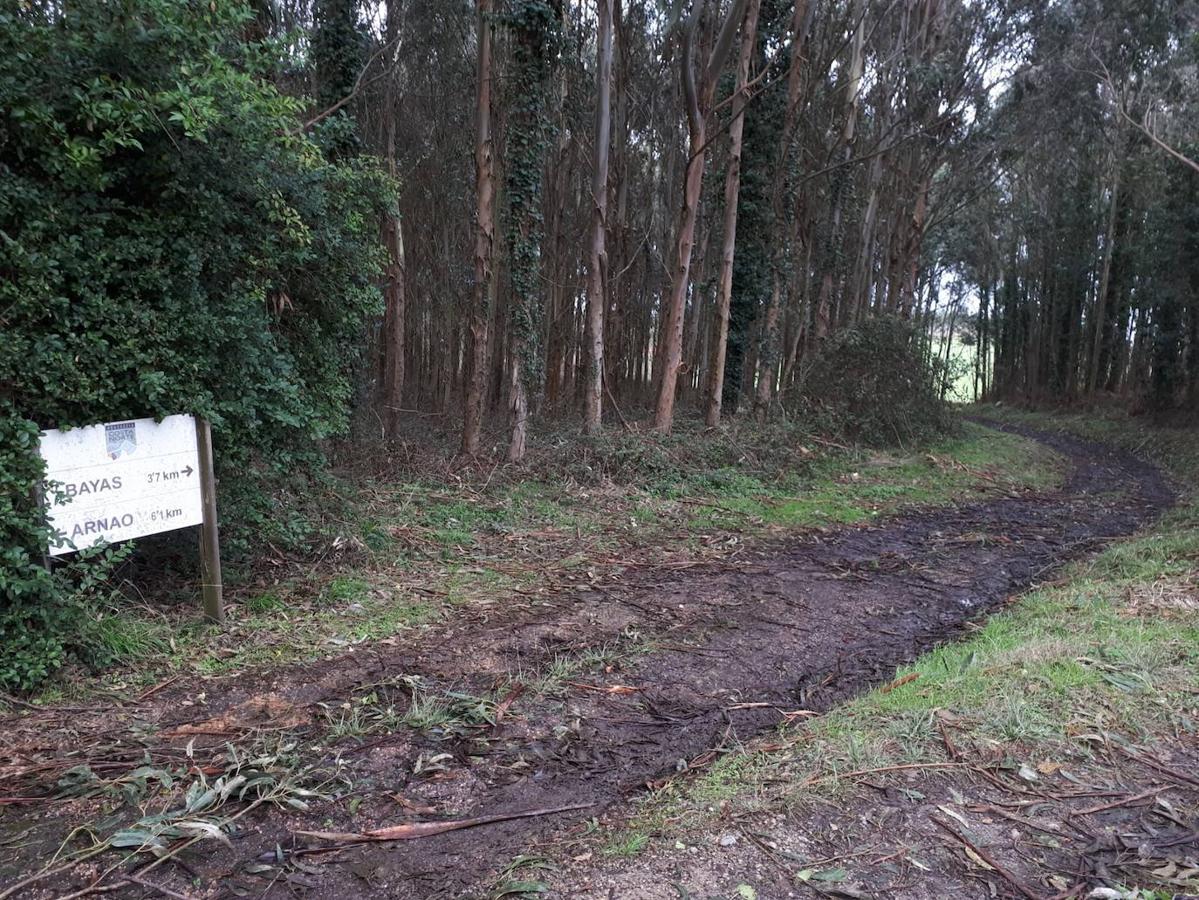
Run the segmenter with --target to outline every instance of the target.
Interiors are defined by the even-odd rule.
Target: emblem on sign
[[[115,460],[133,453],[136,449],[137,444],[136,437],[136,422],[122,422],[118,423],[105,424],[105,429],[107,452],[109,458]]]

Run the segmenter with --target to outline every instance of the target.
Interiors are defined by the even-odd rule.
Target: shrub
[[[949,406],[940,398],[944,374],[930,351],[924,334],[903,319],[886,316],[869,319],[856,327],[844,329],[826,339],[809,361],[800,394],[803,414],[812,426],[830,433],[840,433],[854,441],[877,446],[923,442],[944,435],[953,429],[956,421]]]
[[[248,9],[229,0],[187,4],[173,0],[118,0],[108,3],[10,3],[0,14],[0,412],[0,585],[4,599],[0,683],[24,685],[60,663],[70,633],[72,576],[50,576],[38,564],[46,536],[32,495],[41,475],[35,452],[38,429],[187,411],[212,420],[222,487],[222,517],[236,525],[243,512],[267,532],[279,518],[267,514],[262,480],[274,472],[303,471],[319,454],[320,441],[344,428],[366,320],[380,310],[378,216],[393,199],[390,184],[369,161],[330,160],[296,125],[304,104],[279,92],[270,80],[283,63],[269,43],[247,41]]]

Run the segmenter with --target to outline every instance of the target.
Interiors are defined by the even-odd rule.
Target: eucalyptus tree
[[[1189,401],[1194,390],[1189,368],[1199,356],[1194,330],[1199,308],[1190,202],[1199,180],[1184,151],[1194,141],[1193,116],[1199,93],[1189,61],[1195,53],[1191,40],[1199,9],[1187,0],[1148,5],[1114,0],[1063,0],[1039,12],[1030,23],[1032,42],[1027,61],[994,111],[995,126],[1009,141],[1000,175],[1007,221],[999,270],[1000,287],[992,313],[996,348],[993,392],[1033,400],[1092,398],[1103,391],[1141,397],[1148,406],[1164,410]]]
[[[551,75],[558,50],[562,15],[561,0],[512,0],[500,21],[511,36],[513,58],[507,99],[506,172],[505,192],[508,258],[508,273],[512,295],[509,302],[507,380],[510,437],[507,455],[509,462],[520,462],[526,450],[530,394],[535,390],[543,367],[538,351],[541,286],[541,264],[543,231],[542,190],[546,147],[550,130],[547,109]]]
[[[595,126],[592,192],[593,215],[588,274],[586,325],[587,372],[584,387],[584,432],[595,433],[602,426],[604,365],[604,330],[608,258],[607,251],[609,177],[609,157],[611,138],[611,91],[613,56],[613,15],[612,0],[597,0],[596,122]]]
[[[488,315],[493,287],[492,264],[495,224],[495,175],[491,115],[493,73],[492,54],[492,34],[493,0],[477,0],[476,133],[474,153],[476,194],[473,295],[470,311],[470,349],[467,364],[461,453],[474,457],[479,450],[486,365]]]
[[[748,0],[741,25],[740,48],[732,97],[732,121],[729,127],[729,148],[726,161],[726,175],[724,187],[724,213],[713,354],[709,378],[705,423],[710,428],[720,423],[724,389],[725,367],[733,286],[733,273],[736,249],[739,197],[741,186],[741,164],[746,105],[749,99],[750,66],[755,54],[761,0]]]
[[[657,400],[655,405],[654,428],[669,433],[673,423],[676,387],[682,358],[683,317],[691,281],[691,269],[699,204],[708,145],[707,118],[711,112],[718,79],[730,53],[740,25],[746,0],[735,0],[727,11],[720,15],[717,0],[694,0],[690,12],[680,18],[677,27],[682,98],[688,133],[688,150],[683,174],[682,200],[675,235],[669,296],[663,299],[662,322],[656,355]]]

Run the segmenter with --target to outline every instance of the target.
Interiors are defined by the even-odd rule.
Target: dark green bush
[[[190,411],[213,421],[225,522],[269,530],[277,520],[263,485],[274,472],[301,472],[319,456],[320,441],[343,430],[366,321],[382,305],[376,282],[382,261],[377,222],[392,188],[370,162],[332,161],[297,126],[304,104],[277,91],[271,80],[282,64],[270,44],[246,42],[247,9],[230,1],[118,0],[102,3],[8,3],[0,13],[0,476],[0,637],[0,685],[25,685],[61,663],[71,646],[72,576],[52,577],[39,564],[46,537],[32,495],[41,475],[35,452],[38,429]]]
[[[861,325],[835,332],[815,351],[806,368],[800,400],[805,421],[812,427],[829,434],[841,434],[855,442],[878,446],[914,444],[934,439],[952,431],[956,422],[951,407],[940,398],[945,373],[929,349],[925,335],[902,318],[886,316],[866,320]]]

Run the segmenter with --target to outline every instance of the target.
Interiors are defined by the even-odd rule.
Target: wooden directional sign
[[[48,552],[57,556],[104,542],[115,542],[203,523],[200,463],[195,419],[189,415],[175,415],[156,423],[153,419],[130,420],[67,430],[50,430],[42,433],[39,450],[46,463],[46,498],[49,523],[62,537]]]
[[[201,583],[205,616],[214,622],[223,622],[224,614],[211,431],[208,421],[187,415],[174,415],[157,422],[150,418],[101,424],[69,430],[47,430],[40,435],[40,452],[46,464],[45,496],[48,521],[60,536],[49,549],[49,555],[62,555],[104,542],[113,543],[151,534],[200,524]]]

